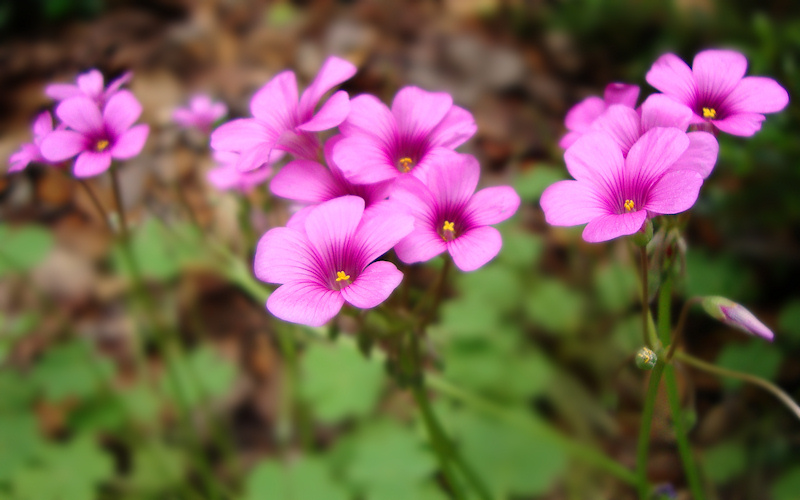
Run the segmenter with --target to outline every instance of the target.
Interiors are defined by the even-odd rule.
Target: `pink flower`
[[[593,123],[590,129],[603,131],[609,134],[621,148],[623,156],[627,156],[631,148],[644,133],[656,127],[674,127],[685,133],[692,118],[692,111],[686,106],[662,94],[655,94],[648,97],[642,105],[639,112],[626,106],[612,105]],[[719,147],[717,140],[711,133],[700,131],[694,131],[687,134],[690,140],[689,146],[681,157],[672,165],[671,170],[691,169],[697,172],[704,178],[708,177],[716,163]]]
[[[402,262],[410,263],[426,261],[446,251],[451,255],[456,266],[463,271],[471,271],[479,268],[496,256],[502,245],[500,233],[489,225],[498,223],[514,215],[521,200],[512,187],[502,186],[485,188],[475,193],[480,171],[479,164],[473,156],[453,153],[452,162],[432,167],[428,173],[427,186],[414,176],[406,176],[396,182],[390,198],[406,205],[415,219],[415,229],[394,248]]]
[[[413,229],[413,217],[401,213],[388,201],[376,204],[365,210],[363,198],[353,196],[345,196],[325,202],[313,208],[303,222],[302,226],[272,228],[260,240],[256,252],[254,268],[256,276],[263,281],[281,284],[267,300],[267,309],[277,317],[286,321],[313,326],[321,326],[335,316],[346,302],[358,308],[372,308],[383,302],[401,282],[403,275],[392,263],[384,261],[372,262],[388,251]]]
[[[81,74],[77,77],[77,85],[57,83],[48,85],[45,89],[45,94],[53,99],[57,101],[62,101],[73,97],[84,96],[92,100],[100,106],[103,106],[120,88],[132,78],[132,72],[127,72],[111,82],[107,88],[104,88],[104,79],[102,73],[95,68],[85,73]]]
[[[278,150],[286,151],[304,159],[317,159],[320,146],[314,133],[334,128],[345,119],[350,110],[349,95],[343,91],[335,92],[320,109],[315,112],[316,107],[323,95],[355,74],[357,67],[342,59],[331,56],[323,65],[315,79],[299,98],[295,74],[289,70],[277,75],[253,96],[250,107],[253,118],[237,119],[221,125],[211,134],[211,147],[215,150],[241,153],[237,168],[245,171],[253,169],[266,162],[272,162]]]
[[[20,171],[26,168],[29,163],[51,163],[42,156],[40,148],[42,142],[47,135],[53,131],[53,124],[51,115],[47,110],[39,115],[34,122],[33,127],[33,132],[34,138],[32,143],[28,143],[22,144],[19,150],[10,156],[8,173]]]
[[[116,93],[110,98],[101,112],[96,103],[84,95],[62,101],[56,109],[56,114],[69,129],[57,130],[49,134],[43,141],[41,147],[42,154],[48,161],[62,161],[77,155],[73,172],[76,177],[88,177],[100,174],[110,167],[112,159],[128,159],[135,156],[141,151],[149,132],[149,127],[143,124],[131,127],[141,114],[141,105],[129,91],[124,90]]]
[[[585,99],[571,108],[568,112],[565,119],[565,125],[569,132],[558,142],[561,148],[566,149],[575,142],[578,138],[589,130],[595,120],[599,117],[612,105],[621,105],[633,109],[636,105],[640,89],[635,85],[620,83],[611,83],[606,86],[603,99],[593,96]]]
[[[646,75],[647,82],[665,94],[689,107],[693,111],[692,124],[708,123],[727,133],[740,136],[751,136],[761,128],[761,122],[766,119],[763,113],[779,112],[788,104],[788,93],[775,80],[764,77],[744,77],[747,66],[747,59],[738,52],[727,50],[706,50],[695,55],[692,69],[674,54],[665,54],[658,59]]]
[[[468,111],[453,105],[451,96],[445,93],[431,93],[415,87],[405,87],[398,92],[393,101],[391,110],[374,96],[362,94],[351,101],[351,112],[340,128],[345,137],[334,149],[334,159],[347,178],[357,184],[369,184],[394,179],[408,172],[422,179],[429,168],[471,137],[476,132],[476,125],[472,116]]]
[[[569,226],[587,224],[583,232],[583,239],[589,242],[599,242],[635,233],[641,229],[650,212],[660,214],[676,214],[689,209],[696,201],[703,179],[695,170],[671,170],[690,145],[689,137],[678,129],[657,127],[646,132],[631,148],[626,158],[613,138],[604,132],[588,132],[565,152],[566,168],[575,179],[556,182],[545,190],[540,201],[548,223],[558,226]]]
[[[702,298],[701,304],[708,314],[714,318],[732,327],[749,334],[761,337],[767,340],[771,341],[775,338],[773,332],[756,318],[751,312],[739,304],[721,296],[710,296]]]
[[[219,190],[230,190],[234,189],[244,192],[248,192],[257,186],[265,182],[272,175],[273,171],[270,165],[265,164],[254,170],[246,172],[242,172],[235,167],[238,160],[238,154],[230,152],[215,152],[214,157],[219,164],[217,168],[212,169],[207,172],[207,178],[209,182]]]
[[[341,170],[333,159],[333,151],[336,144],[344,138],[340,134],[326,141],[324,151],[328,168],[314,161],[308,160],[294,160],[283,167],[270,184],[271,191],[278,196],[304,203],[319,203],[345,195],[354,195],[363,198],[367,207],[387,197],[392,184],[392,180],[366,185],[354,184],[345,178]]]
[[[222,102],[214,102],[208,95],[196,95],[191,98],[190,103],[188,108],[178,108],[173,111],[173,120],[179,125],[185,128],[195,128],[205,133],[209,132],[213,124],[227,113],[227,107]]]

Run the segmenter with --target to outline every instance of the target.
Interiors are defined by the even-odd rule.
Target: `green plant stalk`
[[[658,301],[658,312],[657,319],[658,323],[657,327],[659,340],[664,347],[669,346],[671,342],[671,310],[672,300],[673,278],[669,273],[660,286]]]
[[[641,500],[648,500],[650,492],[650,486],[648,482],[647,470],[650,439],[652,419],[654,412],[660,382],[665,366],[663,361],[659,360],[651,373],[645,398],[641,421],[638,441],[637,445],[636,476],[637,491]]]
[[[105,209],[104,208],[96,195],[91,187],[85,179],[77,178],[78,182],[87,193],[93,205],[100,215],[104,222],[108,230],[113,234],[113,227],[112,227]]]
[[[681,405],[680,400],[674,366],[668,364],[665,374],[665,382],[670,409],[673,419],[678,447],[687,481],[694,500],[702,500],[706,498],[705,491],[701,482],[698,468],[693,456],[691,445],[688,439],[688,431]]]
[[[642,307],[642,324],[643,346],[649,346],[648,323],[649,305],[648,264],[647,251],[646,246],[642,246],[640,250],[641,285],[642,285],[641,295]]]

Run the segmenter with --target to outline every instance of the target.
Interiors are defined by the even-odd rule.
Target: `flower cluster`
[[[636,109],[639,87],[617,83],[607,86],[604,98],[590,97],[574,107],[566,117],[567,133],[559,143],[564,147],[567,169],[574,179],[557,182],[546,189],[541,198],[541,205],[550,224],[560,226],[586,225],[582,237],[589,242],[599,242],[639,232],[650,217],[662,214],[675,214],[688,210],[695,203],[704,179],[710,174],[716,162],[719,148],[715,135],[720,131],[741,136],[750,136],[760,129],[765,113],[778,112],[788,104],[788,94],[776,81],[763,77],[744,77],[747,62],[743,55],[729,50],[706,50],[696,55],[692,69],[672,53],[661,56],[646,75],[647,82],[663,93],[651,95]]]
[[[62,121],[54,128],[50,112],[40,113],[33,125],[34,142],[23,145],[11,158],[9,172],[15,172],[25,169],[29,163],[57,164],[76,156],[73,172],[76,177],[90,177],[100,174],[109,168],[113,159],[128,159],[137,155],[143,147],[149,132],[148,125],[134,125],[141,113],[142,107],[131,92],[119,88],[132,77],[128,72],[105,87],[102,74],[95,69],[78,76],[76,85],[66,84],[51,84],[44,90],[47,95],[59,101],[54,113]]]
[[[267,308],[280,319],[318,327],[333,318],[346,303],[359,308],[372,308],[386,300],[404,277],[392,262],[378,259],[394,248],[402,263],[423,262],[447,251],[458,268],[468,272],[481,267],[500,252],[500,233],[490,226],[513,216],[521,200],[511,187],[491,187],[476,192],[480,170],[476,158],[453,151],[475,133],[477,125],[469,112],[453,104],[451,96],[407,86],[398,92],[390,108],[371,95],[361,95],[351,100],[345,91],[336,91],[320,106],[324,94],[354,75],[357,69],[348,62],[332,56],[325,62],[313,82],[299,98],[294,72],[281,72],[256,93],[251,102],[252,117],[233,120],[220,126],[211,136],[211,147],[225,165],[218,178],[242,180],[241,175],[269,170],[287,153],[292,159],[271,179],[271,193],[304,205],[283,227],[270,229],[257,245],[254,267],[258,279],[280,285],[267,301]],[[323,140],[319,132],[338,128],[340,133]]]

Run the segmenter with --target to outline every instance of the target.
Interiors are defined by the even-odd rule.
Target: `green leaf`
[[[53,247],[54,241],[50,232],[40,226],[23,226],[12,229],[8,224],[0,224],[0,241],[2,245],[0,249],[0,276],[12,272],[24,273],[30,270],[43,261]]]
[[[442,305],[440,316],[440,326],[446,333],[455,338],[484,337],[493,335],[497,329],[500,322],[499,315],[500,311],[493,307],[488,307],[480,298],[465,296],[454,300],[448,301]]]
[[[755,339],[744,343],[727,343],[717,358],[717,364],[723,367],[757,376],[769,380],[774,380],[782,360],[782,355],[776,347],[761,340]],[[723,378],[723,384],[729,388],[739,387],[743,382],[737,379]]]
[[[484,308],[489,307],[504,312],[511,310],[518,306],[518,298],[522,291],[522,286],[519,273],[499,264],[490,264],[475,272],[459,274],[458,279],[458,289],[462,291],[464,297],[468,300],[484,303]]]
[[[691,250],[687,251],[687,265],[688,271],[686,281],[687,296],[710,296],[717,295],[727,297],[737,302],[746,302],[756,289],[754,285],[752,272],[737,261],[726,255],[714,255],[713,257],[702,251]]]
[[[283,464],[274,460],[265,460],[258,464],[248,477],[245,484],[245,500],[348,500],[349,498],[342,486],[334,481],[327,465],[320,457],[304,456],[289,464]]]
[[[772,500],[796,500],[799,492],[800,492],[800,466],[795,466],[782,474],[774,483],[771,488]]]
[[[150,441],[135,449],[133,456],[133,472],[127,480],[131,488],[139,492],[154,492],[167,489],[184,480],[186,468],[186,457],[182,451],[159,441]]]
[[[526,303],[526,311],[531,321],[549,331],[556,333],[575,333],[581,325],[584,303],[583,296],[567,287],[559,281],[548,280],[540,283],[530,294]]]
[[[501,251],[498,256],[498,261],[512,266],[526,269],[530,269],[539,263],[544,250],[544,239],[540,236],[524,231],[516,229],[507,229],[502,232],[503,246]]]
[[[718,484],[723,484],[733,479],[744,471],[747,464],[747,460],[745,452],[743,448],[739,443],[731,442],[725,442],[705,451],[703,455],[704,470],[710,479]]]
[[[594,279],[595,290],[601,304],[604,308],[613,312],[620,312],[626,309],[637,297],[637,275],[631,267],[614,262],[596,268]]]
[[[0,417],[0,467],[0,483],[11,479],[16,472],[20,468],[32,457],[36,456],[47,445],[38,431],[38,422],[32,412],[1,414]]]
[[[541,165],[520,175],[514,184],[514,186],[522,200],[529,202],[537,202],[545,189],[550,185],[558,181],[566,178],[564,169]]]
[[[311,344],[303,356],[300,365],[301,372],[300,389],[301,396],[312,409],[316,417],[322,422],[335,423],[350,417],[359,417],[367,415],[376,404],[384,384],[385,378],[383,368],[380,363],[373,359],[367,359],[358,351],[326,344]]]
[[[73,340],[66,344],[60,345],[50,349],[36,365],[32,374],[32,378],[43,393],[45,398],[51,401],[60,401],[68,397],[85,398],[96,394],[111,377],[113,373],[113,367],[109,361],[98,356],[87,342],[80,340]]]
[[[36,387],[29,377],[26,377],[17,372],[7,368],[0,372],[0,404],[0,416],[6,413],[13,413],[21,411],[27,411],[36,394]]]
[[[180,357],[173,356],[169,361],[167,369],[172,373],[165,374],[162,381],[165,391],[172,395],[174,399],[190,406],[195,406],[204,402],[227,394],[237,375],[237,369],[235,364],[219,355],[219,353],[209,346],[204,345]]]

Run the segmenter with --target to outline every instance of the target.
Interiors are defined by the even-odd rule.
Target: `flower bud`
[[[701,303],[706,312],[712,317],[732,327],[749,334],[761,337],[772,342],[774,336],[773,332],[756,318],[753,314],[741,305],[723,297],[717,296],[711,296],[703,298]]]
[[[657,362],[657,357],[656,353],[652,350],[646,347],[642,347],[636,354],[636,365],[639,369],[646,370],[652,370],[655,366]]]

